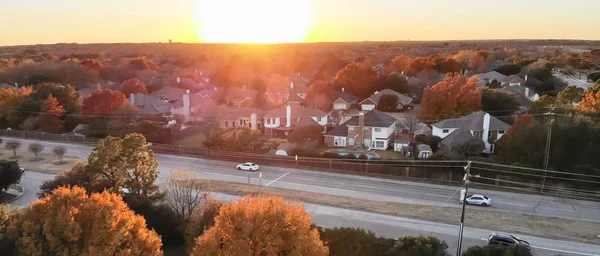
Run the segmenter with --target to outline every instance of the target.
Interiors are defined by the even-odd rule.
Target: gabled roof
[[[304,102],[304,99],[300,97],[297,93],[290,93],[290,95],[288,99],[288,102],[299,103]]]
[[[348,129],[347,125],[344,124],[337,126],[336,127],[325,134],[323,135],[326,136],[340,136],[347,137],[348,135]]]
[[[320,126],[321,128],[321,125],[315,121],[315,120],[310,117],[301,117],[297,123],[296,123],[295,127],[297,128],[301,127],[316,126]]]
[[[143,115],[150,115],[152,116],[157,115],[161,115],[170,113],[170,106],[166,104],[164,105],[145,105],[141,107],[139,107],[139,113]]]
[[[248,98],[252,100],[255,100],[258,93],[256,90],[250,89],[246,89],[245,87],[239,88],[241,87],[229,87],[224,91],[223,96],[225,98],[232,101],[240,101],[246,99],[244,98]]]
[[[442,144],[448,146],[462,145],[463,144],[470,141],[471,139],[475,138],[472,134],[470,130],[463,128],[459,128],[448,135],[443,139],[439,142]]]
[[[236,120],[240,118],[249,118],[253,113],[257,114],[257,118],[261,118],[264,112],[262,109],[256,108],[245,107],[241,108],[238,108],[232,109],[227,113],[217,119],[226,120]]]
[[[432,152],[432,150],[430,146],[426,144],[419,144],[415,147],[417,147],[417,152],[428,151]]]
[[[150,106],[155,105],[159,106],[164,105],[171,105],[161,100],[156,98],[152,96],[140,93],[135,93],[134,95],[133,93],[134,100],[133,105],[138,106],[136,107],[145,106]],[[128,99],[129,102],[131,102],[131,95]]]
[[[291,83],[290,86],[290,90],[289,88],[290,93],[306,93],[307,89],[307,87],[304,83],[300,83],[292,82],[293,84],[293,88],[291,88]]]
[[[531,100],[530,99],[534,98],[535,94],[535,93],[530,87],[527,91],[527,87],[522,85],[517,85],[519,86],[507,86],[499,89],[499,90],[507,93],[514,94],[522,105],[527,105],[531,104]],[[527,94],[525,93],[528,92]]]
[[[479,112],[474,112],[468,115],[457,118],[451,119],[447,119],[439,122],[432,125],[438,128],[462,128],[467,129],[473,131],[483,131],[483,124],[484,116],[488,113],[481,111],[477,111]],[[490,115],[490,130],[505,130],[511,126],[493,116]]]
[[[222,97],[224,93],[224,89],[220,87],[213,87],[215,88],[210,88],[202,90],[194,94],[201,96],[211,98],[213,101]]]
[[[513,74],[513,75],[508,76],[501,80],[501,83],[525,83],[525,80],[518,76]]]
[[[384,95],[396,95],[398,98],[398,102],[404,105],[406,105],[412,103],[413,99],[410,97],[404,95],[393,90],[389,89],[385,89],[379,92],[376,92],[368,98],[377,104],[379,104],[379,101],[383,94]],[[362,101],[364,102],[366,99]]]
[[[166,100],[168,101],[181,99],[184,93],[185,95],[186,91],[186,90],[178,88],[168,87],[164,87],[150,94],[152,96],[162,100]]]
[[[350,104],[356,103],[356,102],[359,98],[344,91],[336,91],[332,96],[333,101],[337,101],[336,100],[341,98],[341,99]]]
[[[481,82],[487,79],[490,82],[494,80],[498,81],[499,82],[506,78],[506,76],[496,71],[490,71],[490,72],[479,74],[473,75],[477,77],[480,82]]]
[[[364,126],[375,127],[388,127],[395,123],[396,123],[397,119],[383,112],[377,110],[373,110],[364,114]],[[356,115],[346,122],[341,125],[344,126],[349,126],[347,125],[355,126],[359,126],[359,121],[360,115]]]
[[[311,108],[307,108],[294,104],[290,104],[288,105],[284,105],[278,108],[271,110],[266,113],[265,113],[264,117],[285,117],[286,115],[286,110],[287,106],[291,106],[291,116],[295,118],[306,117],[323,117],[327,115],[326,113],[320,110]]]

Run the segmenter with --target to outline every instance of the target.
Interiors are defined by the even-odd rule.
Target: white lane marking
[[[285,174],[284,174],[281,176],[270,182],[265,185],[266,186],[268,186],[273,183],[286,176],[291,173],[289,172]]]
[[[372,189],[376,187],[364,185],[356,184],[355,186],[366,188]]]
[[[294,177],[294,179],[305,180],[309,181],[313,181],[316,179],[308,178],[298,177]]]
[[[592,254],[577,252],[570,251],[557,249],[542,247],[534,246],[530,246],[533,248],[545,250],[559,252],[567,253],[572,254],[588,256],[599,256],[596,254]],[[487,239],[480,238],[480,240],[485,241],[487,241]]]

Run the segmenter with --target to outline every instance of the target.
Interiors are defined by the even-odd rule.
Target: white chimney
[[[250,123],[251,127],[250,127],[253,131],[257,130],[257,115],[256,113],[252,113],[250,116]]]
[[[286,108],[286,123],[285,127],[291,127],[291,105],[287,105]]]
[[[341,89],[342,92],[345,92],[345,90],[343,86]]]
[[[531,90],[527,87],[525,87],[525,98],[526,96],[529,100],[529,90]]]
[[[525,75],[525,81],[529,80],[528,79],[528,75]]]
[[[485,113],[484,115],[483,124],[483,128],[482,139],[485,144],[486,149],[488,152],[490,148],[490,144],[488,140],[488,134],[490,131],[490,117],[489,113]]]
[[[365,147],[364,142],[364,112],[360,112],[359,115],[359,120],[358,135],[360,135],[359,140],[360,140],[359,143],[356,144],[361,145],[362,149],[363,148]],[[366,145],[369,146],[371,145]]]
[[[135,106],[135,97],[134,93],[130,93],[130,103]]]
[[[292,81],[290,84],[290,88],[293,89],[294,88],[294,84]]]
[[[186,122],[190,121],[190,101],[189,90],[186,90],[186,94],[183,95],[183,111],[185,123]]]
[[[378,91],[376,91],[375,90],[374,95],[376,95],[380,92]]]
[[[179,84],[181,81],[180,77],[177,77],[177,83]]]

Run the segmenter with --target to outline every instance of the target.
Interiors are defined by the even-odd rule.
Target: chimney
[[[293,89],[294,89],[294,84],[292,81],[290,84],[290,88]]]
[[[130,103],[135,106],[135,97],[134,93],[130,93]]]
[[[341,89],[342,92],[345,92],[345,90],[343,86]]]
[[[358,132],[360,136],[359,138],[360,140],[359,142],[362,148],[364,148],[364,114],[365,113],[361,112],[359,114],[359,123]]]
[[[380,92],[378,91],[376,91],[375,90],[374,95],[376,95]]]
[[[179,84],[181,81],[180,77],[177,77],[177,83]]]
[[[525,79],[523,80],[527,81],[528,79],[528,75],[525,75]]]
[[[256,131],[257,129],[257,115],[256,113],[252,113],[250,116],[250,125],[251,130]]]
[[[525,87],[525,98],[526,96],[529,100],[529,90],[531,90],[527,87]]]
[[[286,108],[286,123],[285,127],[291,127],[291,105],[287,105]]]
[[[186,90],[186,94],[183,95],[183,108],[184,118],[185,122],[188,122],[190,119],[190,101],[189,90]]]
[[[490,131],[490,117],[489,113],[485,113],[484,111],[483,128],[482,139],[485,144],[486,149],[488,152],[490,148],[490,144],[488,140],[488,134]]]

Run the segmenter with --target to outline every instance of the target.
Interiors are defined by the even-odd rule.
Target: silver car
[[[483,195],[479,194],[475,194],[471,195],[466,198],[466,202],[467,204],[485,206],[491,206],[491,199]]]

